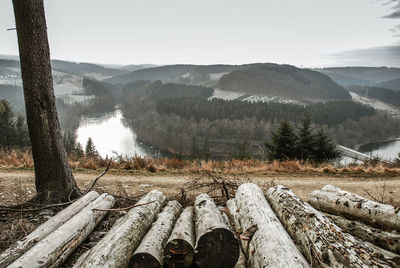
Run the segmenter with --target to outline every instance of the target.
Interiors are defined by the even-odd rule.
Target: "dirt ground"
[[[240,184],[244,182],[253,182],[264,188],[268,188],[272,183],[284,185],[289,188],[298,196],[307,202],[309,195],[313,190],[320,189],[325,185],[330,184],[340,187],[340,188],[369,198],[367,191],[377,198],[381,198],[381,193],[385,193],[384,198],[392,198],[398,201],[400,200],[400,176],[392,176],[380,175],[372,176],[333,174],[286,174],[250,175],[222,175]],[[136,197],[155,189],[159,190],[171,198],[180,193],[180,189],[186,184],[202,176],[198,174],[170,175],[172,174],[158,175],[144,174],[146,175],[130,174],[114,171],[107,174],[99,180],[95,188],[101,191],[120,196]],[[6,206],[18,204],[27,200],[34,195],[35,191],[34,186],[34,171],[24,170],[0,169],[0,205]],[[85,189],[89,187],[94,179],[99,175],[99,172],[94,171],[74,172],[75,178],[80,188]]]

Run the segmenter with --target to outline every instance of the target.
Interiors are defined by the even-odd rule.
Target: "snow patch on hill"
[[[378,110],[382,110],[388,113],[393,116],[400,116],[400,110],[397,108],[391,105],[378,100],[361,96],[353,92],[350,92],[350,94],[355,102],[357,102],[373,107],[373,108]]]

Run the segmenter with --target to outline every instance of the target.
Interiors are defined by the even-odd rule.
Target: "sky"
[[[242,64],[256,62],[269,62],[294,65],[300,67],[359,66],[385,66],[400,67],[400,0],[200,0],[45,0],[45,6],[49,40],[52,58],[80,62],[88,62],[108,64],[199,64]],[[6,30],[15,26],[11,0],[0,0],[0,54],[11,55],[18,55],[16,32]]]

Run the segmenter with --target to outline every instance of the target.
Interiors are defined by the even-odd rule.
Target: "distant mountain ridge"
[[[343,86],[346,87],[350,85],[371,86],[387,81],[400,78],[400,68],[382,67],[335,67],[331,68],[327,68],[313,69],[327,75],[333,79],[334,81]]]
[[[396,79],[383,82],[379,83],[374,86],[382,88],[390,89],[398,91],[400,91],[400,78],[398,79]]]

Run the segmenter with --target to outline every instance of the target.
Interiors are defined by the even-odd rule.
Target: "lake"
[[[84,150],[89,137],[91,137],[97,150],[102,157],[114,157],[116,156],[115,152],[121,155],[130,157],[135,155],[143,157],[147,156],[156,157],[160,156],[160,152],[151,146],[140,143],[137,140],[137,136],[133,130],[129,126],[126,120],[123,116],[120,110],[117,110],[97,118],[89,117],[83,117],[79,126],[76,132],[77,136],[77,140],[81,145]]]
[[[392,160],[397,157],[398,157],[398,153],[400,153],[400,139],[389,141],[371,143],[364,145],[359,148],[359,151],[369,155],[376,156],[386,160]]]
[[[82,118],[79,127],[76,132],[77,136],[77,141],[85,148],[88,138],[91,137],[99,154],[103,157],[114,157],[116,152],[125,156],[136,156],[146,157],[144,156],[154,157],[167,156],[152,146],[144,144],[137,141],[137,136],[134,131],[129,125],[119,109],[115,111],[97,118],[90,117]],[[359,151],[372,156],[378,156],[384,159],[394,159],[400,151],[400,139],[392,141],[382,142],[367,144],[361,147]],[[353,162],[353,159],[342,159],[341,164],[347,164]]]

